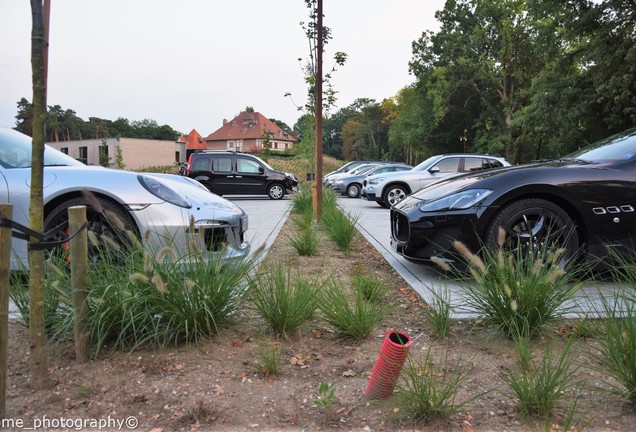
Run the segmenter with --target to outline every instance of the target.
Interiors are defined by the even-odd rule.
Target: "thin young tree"
[[[32,18],[32,45],[31,49],[33,100],[33,123],[32,146],[31,183],[29,218],[29,227],[36,232],[43,232],[43,165],[46,119],[47,87],[47,75],[48,27],[44,24],[48,22],[49,0],[31,0]],[[29,310],[30,356],[32,371],[32,381],[34,388],[39,389],[47,388],[49,384],[46,335],[44,320],[44,251],[32,248],[29,252]],[[29,242],[34,245],[39,240],[35,238],[30,238]]]

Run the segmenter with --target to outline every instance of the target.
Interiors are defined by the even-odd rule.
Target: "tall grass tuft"
[[[318,250],[319,242],[318,236],[312,224],[312,212],[293,216],[292,220],[296,226],[297,230],[292,234],[287,234],[287,237],[292,247],[302,256],[312,256],[316,254]]]
[[[314,279],[309,279],[298,272],[292,272],[292,267],[288,264],[279,263],[270,270],[252,281],[249,292],[248,297],[267,324],[278,334],[287,337],[292,335],[312,317],[317,307],[317,294],[322,286]]]
[[[375,304],[380,304],[384,302],[388,295],[389,291],[385,283],[379,279],[370,275],[358,272],[356,272],[352,277],[352,281],[355,292],[359,293],[368,301]]]
[[[348,255],[351,250],[352,244],[357,234],[357,222],[360,216],[344,213],[337,207],[324,205],[321,217],[321,221],[326,231],[328,236],[336,245],[339,250]]]
[[[401,408],[401,412],[408,417],[417,421],[428,421],[438,419],[447,419],[461,410],[471,400],[480,396],[476,396],[470,400],[458,402],[457,397],[463,383],[470,374],[471,369],[469,365],[462,363],[462,359],[452,360],[447,357],[446,353],[441,355],[436,363],[430,346],[425,357],[419,360],[409,353],[401,373],[401,377],[396,386],[395,400]]]
[[[200,343],[203,339],[214,335],[230,322],[239,306],[247,286],[246,280],[254,265],[253,258],[222,263],[220,254],[206,259],[199,255],[180,257],[169,247],[161,250],[154,256],[143,251],[140,244],[135,243],[124,250],[115,248],[101,238],[93,246],[106,250],[100,251],[100,259],[90,261],[88,288],[88,325],[92,354],[96,356],[106,347],[127,351],[133,350],[147,343],[163,346],[185,342]],[[64,262],[51,257],[48,268],[47,281],[47,298],[51,299],[46,321],[52,323],[49,335],[52,341],[66,341],[72,333],[73,319],[70,276]],[[22,310],[23,316],[28,320],[28,310]]]
[[[359,340],[364,339],[371,335],[375,327],[386,315],[388,308],[385,304],[370,302],[360,290],[354,290],[352,294],[336,277],[330,277],[320,294],[319,307],[323,317],[335,330],[339,336]]]
[[[428,309],[425,310],[427,320],[434,332],[434,336],[439,339],[444,339],[450,334],[452,326],[450,292],[446,287],[438,291],[431,291],[433,296]]]
[[[313,195],[312,188],[311,184],[307,183],[301,183],[299,189],[298,193],[292,194],[292,213],[303,215],[307,214],[312,215],[313,211]]]
[[[526,345],[518,347],[517,351],[523,357],[521,362],[523,366],[521,371],[516,371],[512,369],[505,369],[498,375],[513,393],[517,402],[517,410],[523,417],[547,417],[553,412],[559,400],[563,398],[565,391],[573,382],[576,369],[574,365],[574,357],[571,353],[572,342],[567,342],[559,357],[555,359],[554,351],[548,346],[543,352],[540,362],[536,362],[529,357],[530,355]],[[521,338],[520,343],[527,343],[527,339]]]
[[[258,346],[256,354],[259,361],[259,371],[265,376],[277,375],[281,372],[282,368],[281,356],[283,352],[283,348],[279,345],[269,343],[271,344],[262,344]]]
[[[471,252],[461,242],[455,242],[455,247],[466,261],[471,278],[463,278],[465,304],[471,309],[484,317],[485,321],[495,326],[512,339],[519,333],[533,338],[540,333],[546,324],[561,318],[566,314],[571,306],[567,305],[581,285],[573,282],[577,270],[572,268],[569,273],[561,267],[561,259],[565,249],[546,250],[536,258],[524,254],[520,248],[515,251],[508,251],[501,247],[495,250],[484,247],[480,256]]]
[[[600,346],[599,360],[607,372],[621,384],[614,389],[619,394],[629,400],[632,404],[636,404],[636,255],[622,256],[613,253],[612,258],[615,263],[612,272],[613,279],[623,287],[609,298],[602,296],[602,300],[599,314],[605,317],[599,325],[601,336],[597,338]]]

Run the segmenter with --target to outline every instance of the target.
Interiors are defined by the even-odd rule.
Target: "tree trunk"
[[[29,217],[29,227],[36,232],[43,232],[43,161],[46,118],[46,52],[48,43],[45,32],[44,19],[44,8],[41,0],[31,0],[32,18],[32,47],[31,51],[33,96],[33,119],[31,185]],[[32,383],[34,388],[41,389],[49,387],[48,366],[44,317],[44,252],[40,250],[29,250],[29,257],[30,274],[29,279],[29,321],[30,343],[30,357],[32,369]],[[30,238],[30,243],[37,243],[38,239]]]

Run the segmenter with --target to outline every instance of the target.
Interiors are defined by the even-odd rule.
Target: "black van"
[[[292,174],[275,170],[264,161],[254,155],[227,151],[201,151],[190,155],[186,172],[187,176],[200,182],[212,192],[218,195],[267,195],[271,199],[282,199],[286,193],[297,190],[298,186],[298,179]]]

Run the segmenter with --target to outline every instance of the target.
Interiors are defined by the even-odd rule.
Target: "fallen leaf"
[[[464,420],[460,425],[460,427],[463,431],[470,432],[474,432],[474,428],[469,422]]]
[[[352,377],[356,376],[356,373],[352,370],[350,369],[346,371],[341,374],[345,377]]]

